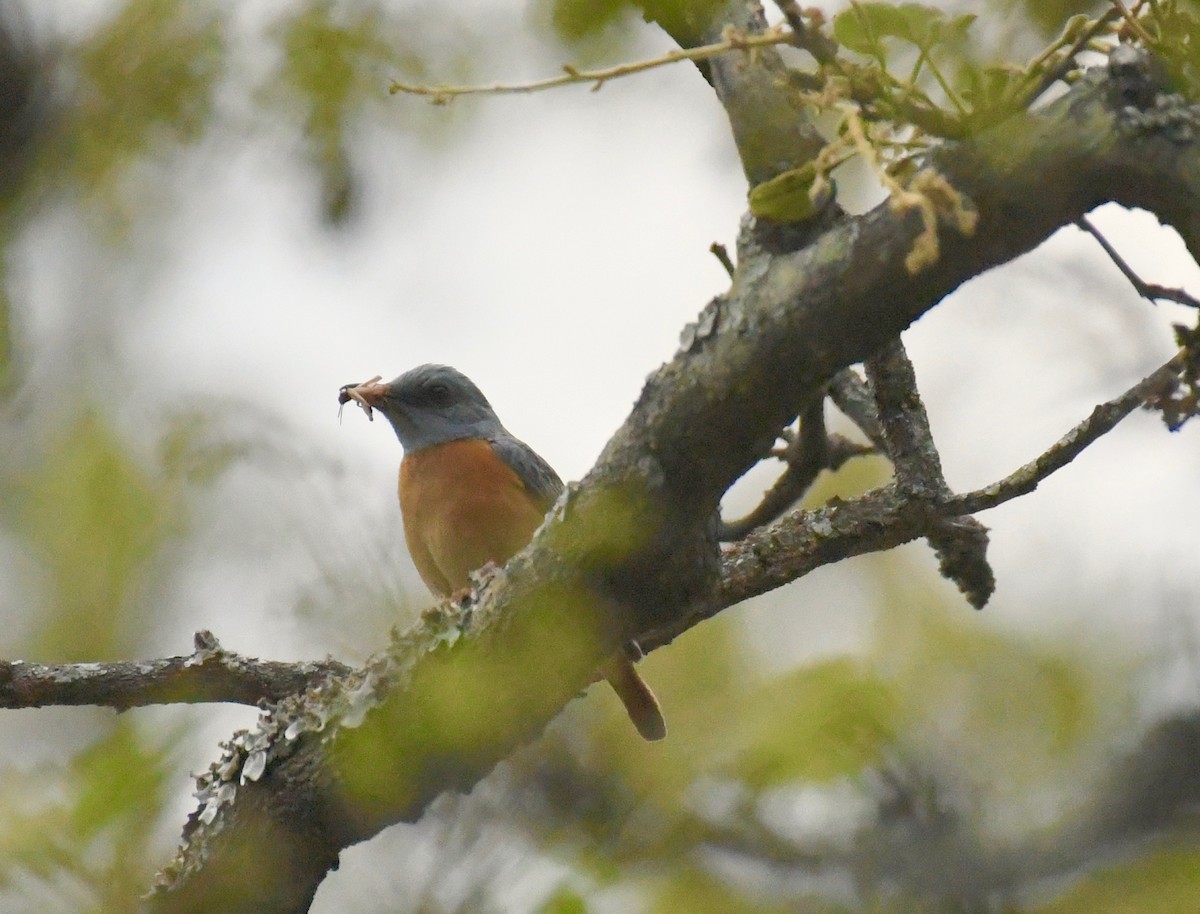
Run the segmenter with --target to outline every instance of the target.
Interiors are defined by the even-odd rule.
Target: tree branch
[[[1045,452],[995,483],[971,492],[933,500],[911,498],[897,482],[856,497],[810,510],[797,510],[731,546],[723,555],[720,583],[709,600],[696,606],[687,616],[637,639],[647,653],[670,642],[688,629],[723,610],[797,580],[820,567],[855,556],[884,551],[924,537],[946,522],[956,522],[967,515],[992,508],[1034,491],[1042,481],[1068,464],[1140,406],[1152,406],[1163,393],[1173,387],[1185,369],[1191,353],[1181,352],[1120,396],[1100,405]]]
[[[917,389],[915,372],[901,341],[898,337],[865,363],[868,379],[874,392],[886,450],[893,463],[898,488],[910,499],[941,502],[950,495],[924,407]],[[973,518],[963,516],[940,520],[933,525],[925,537],[939,558],[939,570],[944,577],[954,582],[975,608],[982,608],[995,590],[995,577],[986,556],[988,541],[987,528]]]
[[[799,512],[753,534],[723,558],[716,547],[712,520],[725,489],[770,448],[779,430],[808,409],[838,372],[871,356],[965,280],[1036,247],[1056,229],[1108,199],[1152,210],[1200,247],[1200,154],[1195,107],[1175,105],[1168,117],[1157,113],[1163,93],[1136,52],[1084,77],[1059,101],[935,153],[930,164],[974,204],[980,223],[972,236],[942,225],[939,259],[914,273],[906,265],[922,220],[885,204],[860,218],[841,218],[804,249],[778,254],[748,239],[730,291],[709,304],[674,358],[648,380],[632,413],[582,482],[569,488],[532,542],[463,606],[442,606],[365,670],[281,702],[253,733],[241,736],[200,785],[201,808],[189,822],[183,847],[152,904],[155,911],[303,911],[341,849],[399,821],[414,821],[440,792],[468,788],[545,725],[591,679],[598,662],[631,637],[650,647],[724,607],[828,562],[928,535],[930,521],[983,509],[1031,488],[1065,461],[1068,448],[1040,463],[1029,478],[945,501],[906,498],[896,485],[812,512]]]
[[[1154,304],[1159,300],[1167,300],[1190,307],[1200,309],[1200,301],[1185,290],[1178,288],[1172,288],[1146,282],[1138,275],[1094,224],[1084,215],[1075,223],[1094,238],[1112,262],[1121,272],[1139,295]]]
[[[874,393],[886,453],[893,463],[897,484],[908,497],[938,501],[950,492],[943,475],[939,454],[934,444],[925,409],[917,390],[914,370],[901,340],[897,337],[864,363],[868,380]]]
[[[682,61],[701,62],[732,51],[748,53],[758,49],[793,42],[793,35],[781,29],[770,29],[760,34],[746,35],[731,27],[722,34],[721,40],[696,47],[671,50],[657,57],[595,70],[581,70],[569,64],[563,65],[563,75],[524,83],[456,86],[413,84],[392,80],[389,90],[390,94],[406,94],[428,97],[433,104],[446,104],[459,96],[527,94],[574,84],[591,84],[591,91],[598,91],[609,81]]]
[[[250,658],[225,650],[208,631],[196,632],[196,651],[191,655],[143,661],[49,665],[0,660],[0,708],[94,705],[122,710],[159,704],[228,702],[257,705],[319,688],[330,679],[361,672],[334,660],[287,663]],[[932,514],[904,513],[893,500],[894,494],[911,504],[911,492],[902,485],[882,489],[838,506],[843,512],[853,505],[856,519],[843,526],[847,533],[863,541],[852,546],[826,539],[824,564],[844,557],[887,548],[920,536],[905,527],[906,521],[935,527],[961,519],[950,515],[980,511],[1032,492],[1043,479],[1065,466],[1138,407],[1152,405],[1174,386],[1191,355],[1183,351],[1122,395],[1096,407],[1091,414],[1044,453],[1003,479],[969,494],[940,496]],[[808,573],[820,565],[804,565],[805,556],[816,555],[813,545],[791,539],[781,545],[780,531],[812,532],[821,527],[820,512],[799,512],[763,536],[786,556],[784,577],[762,558],[766,555],[758,542],[728,550],[723,558],[719,598],[708,606],[714,613]],[[686,629],[681,627],[669,638],[650,636],[640,644],[646,652],[661,646]],[[863,529],[870,527],[880,539],[862,538]],[[688,616],[686,627],[690,627],[703,617]],[[883,532],[879,524],[894,528]]]
[[[886,447],[873,392],[865,380],[858,375],[854,369],[848,367],[837,373],[828,386],[829,397],[842,413],[854,423],[880,453],[886,453]]]
[[[1001,480],[981,489],[951,498],[945,504],[946,510],[969,514],[995,507],[1014,498],[1033,492],[1042,480],[1071,462],[1090,445],[1110,431],[1136,408],[1153,404],[1167,391],[1174,387],[1191,357],[1188,352],[1182,351],[1157,370],[1120,396],[1096,407],[1088,417],[1073,428],[1048,450]]]
[[[330,676],[346,674],[352,668],[332,660],[289,663],[249,658],[224,650],[210,632],[196,633],[196,651],[192,655],[142,661],[49,665],[15,661],[0,661],[0,708],[94,705],[110,707],[120,710],[157,704],[229,702],[254,705],[264,701],[277,701],[289,695],[306,691],[313,683]]]

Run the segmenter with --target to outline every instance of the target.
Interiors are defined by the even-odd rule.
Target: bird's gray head
[[[343,388],[354,392],[347,397],[380,411],[388,419],[405,450],[412,452],[451,441],[472,438],[492,438],[505,431],[487,399],[471,380],[451,366],[425,364],[409,370],[387,384],[371,383]]]

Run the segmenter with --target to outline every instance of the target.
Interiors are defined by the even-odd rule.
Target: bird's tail
[[[631,660],[619,651],[603,663],[600,669],[601,674],[609,682],[624,705],[628,714],[641,736],[649,742],[666,737],[667,729],[658,701],[650,688],[641,677]]]

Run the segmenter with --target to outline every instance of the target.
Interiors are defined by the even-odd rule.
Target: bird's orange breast
[[[435,593],[446,595],[469,586],[469,573],[490,562],[501,564],[526,545],[543,518],[534,498],[515,471],[506,464],[485,440],[468,439],[441,444],[406,455],[401,464],[399,478],[399,498],[408,549],[423,580]]]

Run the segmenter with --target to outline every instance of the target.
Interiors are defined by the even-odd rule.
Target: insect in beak
[[[341,420],[343,407],[347,402],[354,401],[361,407],[366,414],[369,421],[373,421],[373,409],[372,405],[359,389],[375,384],[381,380],[381,376],[377,375],[372,378],[363,382],[344,385],[339,389],[338,399],[339,405],[339,423]]]

